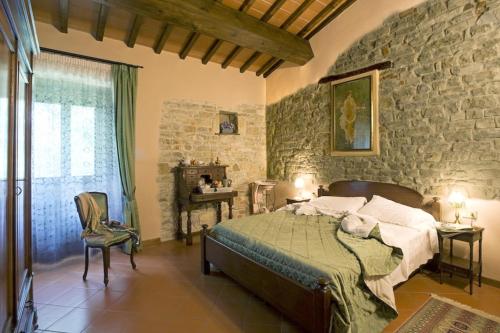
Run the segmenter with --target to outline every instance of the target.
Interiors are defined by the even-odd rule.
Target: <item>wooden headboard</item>
[[[421,194],[414,190],[406,187],[395,184],[377,182],[352,180],[350,181],[338,181],[330,184],[326,190],[321,184],[318,190],[318,196],[339,196],[350,197],[361,196],[365,197],[370,201],[374,194],[381,196],[393,201],[412,207],[422,209],[433,215],[435,219],[439,221],[441,218],[441,208],[438,197],[434,197],[430,202],[424,202],[424,198]]]

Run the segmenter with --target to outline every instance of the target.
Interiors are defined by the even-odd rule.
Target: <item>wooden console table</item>
[[[194,166],[176,167],[176,173],[177,195],[178,219],[177,230],[176,235],[177,239],[186,239],[186,245],[192,245],[192,229],[191,212],[207,204],[216,204],[217,216],[216,224],[222,221],[222,202],[227,202],[229,209],[228,218],[232,220],[232,210],[234,198],[239,194],[235,191],[229,192],[219,192],[202,194],[194,193],[194,189],[196,188],[201,177],[209,175],[212,180],[221,180],[226,177],[226,165],[216,165],[212,166]],[[186,234],[182,229],[182,212],[187,211],[187,219]]]

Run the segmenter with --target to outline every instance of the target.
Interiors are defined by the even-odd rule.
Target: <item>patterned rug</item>
[[[466,333],[479,332],[500,333],[500,318],[494,316],[472,308],[449,299],[441,297],[432,294],[430,299],[411,317],[396,331],[399,333],[421,333],[425,332]]]

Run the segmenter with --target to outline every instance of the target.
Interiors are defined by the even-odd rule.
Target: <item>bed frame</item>
[[[321,333],[329,332],[332,311],[337,311],[337,307],[327,287],[329,281],[325,278],[318,278],[318,288],[311,289],[296,282],[256,262],[219,242],[209,234],[208,225],[203,225],[201,236],[201,269],[203,274],[210,275],[210,264],[212,264],[253,293],[277,309],[308,332]],[[440,218],[441,211],[438,197],[434,197],[432,201],[424,203],[423,196],[412,189],[394,184],[363,181],[340,181],[330,184],[326,190],[323,186],[319,187],[318,196],[363,196],[370,200],[373,195],[379,195],[400,203],[417,208],[421,208],[433,215],[436,219]]]

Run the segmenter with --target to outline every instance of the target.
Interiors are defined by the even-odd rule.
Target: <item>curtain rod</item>
[[[143,68],[143,66],[124,63],[105,59],[88,56],[69,52],[63,51],[58,50],[44,47],[40,47],[40,50],[43,52],[53,53],[67,56],[72,57],[99,62],[109,64],[124,65],[136,68]]]

